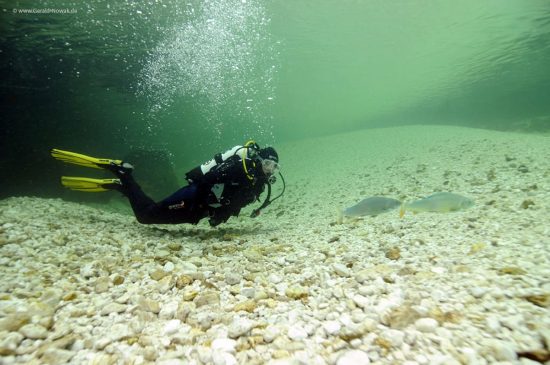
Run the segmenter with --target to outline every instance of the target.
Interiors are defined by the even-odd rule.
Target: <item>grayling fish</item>
[[[401,205],[401,201],[391,198],[382,197],[378,196],[375,196],[364,199],[355,205],[351,207],[347,208],[343,210],[343,215],[346,216],[356,217],[365,216],[375,216],[382,213],[395,209]]]
[[[422,199],[417,200],[410,203],[404,203],[401,207],[400,216],[404,215],[406,211],[410,211],[414,213],[423,212],[451,212],[469,208],[474,205],[474,201],[461,195],[447,192],[438,192]]]

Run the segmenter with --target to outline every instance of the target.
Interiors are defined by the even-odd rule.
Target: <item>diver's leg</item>
[[[158,204],[160,208],[168,212],[171,217],[179,223],[183,222],[188,223],[196,224],[208,214],[206,209],[203,208],[197,201],[198,193],[199,189],[197,185],[191,184],[180,189],[160,202]]]
[[[148,196],[143,191],[137,182],[136,182],[131,174],[127,174],[120,177],[123,186],[119,189],[128,199],[136,218],[140,223],[145,224],[164,223],[160,214],[158,214],[159,209],[157,204]]]
[[[196,187],[193,185],[182,188],[167,198],[160,202],[156,203],[142,191],[141,187],[137,183],[129,173],[121,177],[122,187],[121,191],[129,200],[135,215],[138,221],[143,224],[166,224],[189,223],[195,224],[204,217],[192,207],[196,191]]]

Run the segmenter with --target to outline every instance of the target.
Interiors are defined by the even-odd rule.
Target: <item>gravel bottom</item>
[[[535,364],[549,362],[550,332],[550,223],[550,167],[543,157],[550,155],[548,138],[453,128],[407,127],[313,140],[281,147],[280,155],[288,185],[286,195],[255,220],[244,213],[217,230],[202,223],[197,226],[142,226],[131,217],[57,199],[14,197],[0,202],[0,363],[5,364],[335,364]],[[396,211],[361,219],[343,219],[335,212],[368,196],[381,195],[409,200],[437,191],[453,191],[473,198],[476,204],[468,210],[445,214],[430,213],[408,214],[400,219]],[[427,130],[443,137],[428,146],[423,138]],[[316,158],[327,162],[311,173],[304,167]],[[380,136],[400,137],[389,143]],[[322,151],[314,150],[321,142],[328,147]],[[351,146],[341,158],[343,146]]]

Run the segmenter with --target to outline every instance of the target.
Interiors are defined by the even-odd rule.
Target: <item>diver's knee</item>
[[[155,223],[153,219],[150,218],[152,217],[146,216],[136,216],[137,221],[141,224],[153,224]]]

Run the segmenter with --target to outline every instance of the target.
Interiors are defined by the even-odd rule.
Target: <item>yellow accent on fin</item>
[[[405,203],[402,203],[399,211],[399,217],[402,218],[405,214],[406,210],[405,209]]]
[[[112,164],[113,163],[117,165],[123,164],[121,160],[117,160],[102,158],[97,158],[73,152],[56,149],[51,149],[51,156],[58,160],[62,161],[62,162],[74,164],[86,167],[93,168],[102,169]]]
[[[107,185],[121,185],[120,179],[98,179],[82,177],[74,177],[62,176],[61,181],[62,185],[67,188],[73,190],[87,192],[102,192],[112,190],[112,187],[108,187]]]

